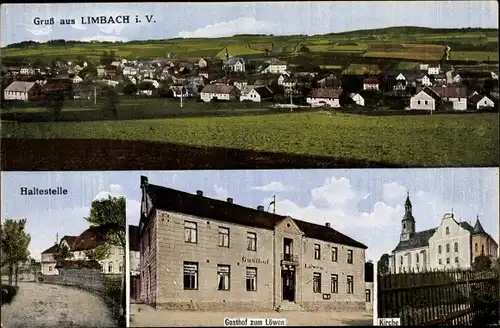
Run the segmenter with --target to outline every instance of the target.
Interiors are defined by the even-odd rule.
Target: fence
[[[457,271],[405,273],[382,275],[378,275],[378,318],[401,318],[401,325],[453,325],[485,325],[499,322],[500,278],[498,271],[491,270],[485,271],[461,270]]]
[[[89,269],[85,268],[79,269],[69,269],[59,268],[59,275],[42,275],[39,280],[40,282],[70,286],[76,287],[80,289],[85,290],[98,295],[102,297],[109,308],[113,316],[116,320],[120,320],[122,313],[122,306],[121,302],[122,292],[122,274],[102,274],[99,269]]]

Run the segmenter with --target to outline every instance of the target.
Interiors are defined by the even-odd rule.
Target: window
[[[353,294],[354,292],[354,283],[353,276],[347,276],[347,293],[349,294]]]
[[[254,251],[256,251],[257,236],[256,233],[250,232],[248,232],[247,235],[247,250]]]
[[[400,256],[400,263],[402,266],[403,262],[403,258],[404,257]]]
[[[446,235],[449,235],[449,227],[446,227]]]
[[[454,244],[454,251],[457,252],[458,252],[458,244],[456,241]]]
[[[417,252],[416,257],[416,263],[419,263],[419,255]]]
[[[247,267],[246,270],[246,287],[247,291],[256,291],[257,289],[257,285],[256,287],[257,281],[257,268],[249,267]]]
[[[52,270],[52,266],[48,266],[48,271],[51,272]]]
[[[229,230],[228,228],[220,227],[219,228],[219,247],[229,247]]]
[[[425,101],[425,105],[428,105],[428,101]]]
[[[318,244],[314,244],[314,259],[319,260],[320,258],[320,245]]]
[[[333,247],[332,250],[332,262],[337,262],[338,260],[338,249],[337,247]]]
[[[314,273],[313,276],[313,293],[321,293],[321,273]]]
[[[439,259],[439,263],[441,266],[442,262],[442,259]]]
[[[353,264],[353,251],[351,250],[347,250],[347,263],[349,264]]]
[[[446,258],[446,263],[449,264],[450,262],[450,258]]]
[[[421,103],[420,99],[417,103],[418,103],[419,106]]]
[[[197,243],[197,223],[188,221],[185,221],[185,242],[193,243]]]
[[[112,273],[113,271],[113,262],[109,262],[108,265],[108,273]]]
[[[479,244],[475,243],[475,252],[478,252],[478,245]]]
[[[230,266],[226,265],[218,265],[217,268],[218,285],[217,289],[220,290],[229,290],[230,286]]]
[[[331,293],[338,293],[338,275],[336,274],[332,274],[331,277]]]
[[[187,290],[193,290],[198,289],[198,263],[196,262],[184,262],[184,289]]]
[[[438,253],[441,254],[442,252],[442,248],[440,244],[438,247]]]
[[[450,245],[448,244],[446,244],[446,252],[449,253],[450,251]]]
[[[485,248],[483,244],[481,247],[481,255],[484,255],[485,251]]]
[[[457,257],[455,257],[455,263],[459,263],[459,258]]]
[[[406,223],[403,223],[403,228],[405,231],[406,227]]]
[[[365,296],[365,301],[369,303],[370,301],[371,303],[371,291],[370,289],[366,289]]]
[[[122,273],[123,271],[123,263],[119,263],[119,273]]]

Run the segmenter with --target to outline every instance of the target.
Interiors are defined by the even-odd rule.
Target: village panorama
[[[182,163],[214,168],[282,167],[288,163],[310,167],[453,167],[498,166],[498,119],[498,30],[478,28],[437,29],[407,26],[317,35],[244,34],[218,38],[183,38],[121,42],[51,40],[47,42],[25,41],[3,47],[1,89],[2,138],[9,149],[25,149],[16,140],[45,140],[41,147],[30,144],[28,152],[39,165],[51,167],[51,163],[43,164],[33,150],[84,148],[81,153],[99,153],[97,140],[116,140],[143,143],[137,147],[109,144],[104,148],[119,151],[113,158],[127,158],[112,168],[109,160],[101,159],[95,168],[121,169],[126,168],[175,169]],[[190,146],[236,152],[210,156],[184,148]],[[158,154],[165,154],[160,145],[172,145],[167,159],[158,161]],[[425,145],[415,146],[415,136],[428,135]],[[238,167],[234,161],[221,163],[221,158],[242,158]],[[150,15],[138,15],[144,21],[159,19]],[[82,139],[96,141],[95,147],[88,142],[78,145]],[[470,125],[480,127],[477,133],[471,133]],[[73,161],[74,152],[68,153],[66,162]],[[134,24],[136,17],[130,16],[130,22]],[[20,169],[18,160],[12,167]],[[467,136],[457,140],[456,135]]]

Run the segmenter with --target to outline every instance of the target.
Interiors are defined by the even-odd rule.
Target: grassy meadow
[[[219,117],[174,118],[162,119],[80,122],[34,123],[2,122],[2,138],[67,139],[112,139],[168,142],[187,145],[225,147],[237,149],[278,152],[302,155],[317,155],[385,162],[406,166],[498,166],[499,130],[498,114],[478,114],[456,115],[451,114],[399,116],[369,116],[339,113],[328,111]]]

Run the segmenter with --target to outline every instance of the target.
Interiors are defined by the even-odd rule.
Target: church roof
[[[394,250],[395,251],[399,251],[408,249],[412,249],[424,247],[429,246],[429,240],[432,236],[436,230],[436,228],[432,228],[434,229],[430,229],[414,233],[411,236],[408,240],[404,241],[400,241]]]
[[[412,234],[409,240],[404,241],[400,241],[394,250],[394,251],[398,251],[407,250],[429,246],[429,240],[433,235],[438,228],[434,228]],[[474,229],[468,222],[463,221],[458,223],[463,229],[467,230],[472,233]]]
[[[473,233],[474,235],[483,234],[487,234],[483,228],[478,218],[476,222],[476,223],[473,229]]]

